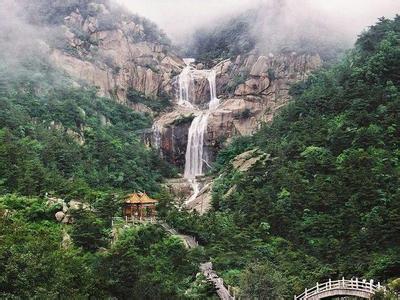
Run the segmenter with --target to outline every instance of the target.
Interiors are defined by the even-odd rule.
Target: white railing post
[[[331,279],[329,279],[329,281],[328,286],[330,290],[331,288]]]
[[[372,293],[373,289],[373,279],[371,279],[370,282],[370,290]]]
[[[319,283],[317,281],[316,287],[318,293],[319,291]]]
[[[297,300],[297,296],[295,294],[294,296],[294,300]]]
[[[356,277],[356,289],[358,289],[358,277]]]
[[[342,286],[345,287],[345,280],[343,276],[342,279]]]
[[[378,289],[382,288],[381,287],[381,285],[379,281],[378,283]]]
[[[304,299],[306,299],[307,295],[307,287],[305,290],[305,295]]]

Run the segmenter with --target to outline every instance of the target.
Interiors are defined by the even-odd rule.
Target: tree
[[[77,246],[81,247],[85,250],[94,252],[100,248],[107,245],[107,238],[105,226],[103,221],[97,217],[95,213],[89,210],[83,208],[72,211],[72,215],[73,221],[73,227],[72,231],[71,236]]]
[[[240,281],[241,296],[247,299],[266,299],[264,300],[273,299],[287,299],[288,295],[286,283],[283,277],[280,272],[276,271],[275,267],[270,263],[263,263],[261,264],[252,264],[245,269],[242,275],[241,282]]]

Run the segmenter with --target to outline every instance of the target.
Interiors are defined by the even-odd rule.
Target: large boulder
[[[56,220],[59,222],[60,222],[64,219],[65,215],[66,214],[62,211],[58,211],[55,215]]]

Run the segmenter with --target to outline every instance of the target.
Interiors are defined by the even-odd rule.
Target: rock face
[[[54,63],[76,79],[77,84],[84,82],[97,87],[100,95],[109,97],[138,111],[151,113],[151,109],[143,103],[132,101],[132,95],[140,95],[154,102],[161,97],[176,99],[176,76],[180,74],[185,64],[182,59],[175,55],[168,43],[157,30],[142,19],[106,5],[92,2],[87,4],[86,10],[76,9],[66,15],[60,28],[59,43],[50,47],[50,57]],[[213,161],[218,150],[235,135],[249,135],[258,129],[261,122],[270,122],[276,111],[289,100],[288,90],[292,83],[305,79],[309,73],[322,65],[318,55],[287,53],[267,56],[249,53],[220,62],[213,68],[216,74],[216,92],[222,103],[218,108],[210,112],[204,146],[207,161]],[[163,157],[168,161],[183,168],[185,158],[188,130],[193,117],[200,113],[196,110],[176,106],[170,110],[159,115],[154,127],[158,132],[158,140],[150,143],[160,148]],[[210,99],[210,87],[207,78],[195,79],[193,90],[195,105],[204,108]],[[203,64],[193,66],[199,70],[205,69]],[[78,135],[76,139],[83,143]]]
[[[100,95],[114,98],[118,101],[139,110],[146,110],[146,108],[128,102],[127,92],[131,89],[151,99],[159,97],[173,97],[173,80],[182,68],[183,62],[171,51],[169,46],[156,38],[149,38],[153,32],[143,26],[142,19],[119,12],[117,13],[110,8],[102,4],[92,3],[88,6],[94,6],[95,14],[86,16],[77,9],[64,19],[64,23],[62,27],[62,46],[54,47],[51,52],[51,60],[78,81],[82,81],[94,86],[98,87]]]
[[[203,188],[200,191],[196,198],[191,201],[191,202],[187,203],[186,208],[190,210],[191,211],[195,211],[201,215],[202,215],[211,209],[212,199],[212,189],[213,183],[214,182],[210,181],[209,182],[205,184]]]
[[[159,135],[159,141],[156,143],[153,138],[150,143],[154,147],[158,147],[162,158],[177,166],[184,166],[185,162],[185,156],[188,137],[188,132],[192,121],[198,112],[194,110],[180,107],[169,113],[162,115],[154,124],[153,131],[158,131],[157,135]],[[156,135],[153,133],[153,137]]]
[[[269,158],[269,156],[267,155],[258,153],[258,149],[254,149],[242,153],[234,158],[231,163],[232,163],[233,168],[239,171],[240,172],[246,172],[252,168],[256,163],[263,159]]]
[[[263,56],[248,55],[243,57],[239,56],[233,59],[223,61],[214,67],[217,74],[216,81],[218,98],[222,99],[218,108],[210,112],[204,146],[208,161],[213,161],[219,149],[234,136],[241,135],[250,135],[256,131],[262,122],[270,122],[277,110],[290,100],[289,89],[291,84],[303,80],[313,71],[321,66],[321,61],[318,55],[311,55],[290,53],[277,55]],[[183,167],[187,141],[187,135],[191,120],[190,115],[197,115],[198,111],[176,106],[173,111],[163,115],[156,122],[160,138],[159,148],[164,158],[173,164]],[[196,103],[201,105],[205,96],[209,97],[209,89],[203,81],[196,83],[195,93]]]

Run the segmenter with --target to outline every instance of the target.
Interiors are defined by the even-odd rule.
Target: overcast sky
[[[255,6],[258,4],[268,2],[273,0],[116,0],[124,5],[132,11],[148,18],[157,23],[173,40],[178,42],[188,35],[197,27],[211,23],[217,19]],[[355,36],[367,26],[373,24],[377,18],[382,16],[393,17],[396,13],[400,13],[400,0],[286,0],[286,2],[292,3],[299,10],[304,10],[300,13],[309,13],[313,15],[317,14],[326,18],[329,22],[337,24],[347,33]]]

